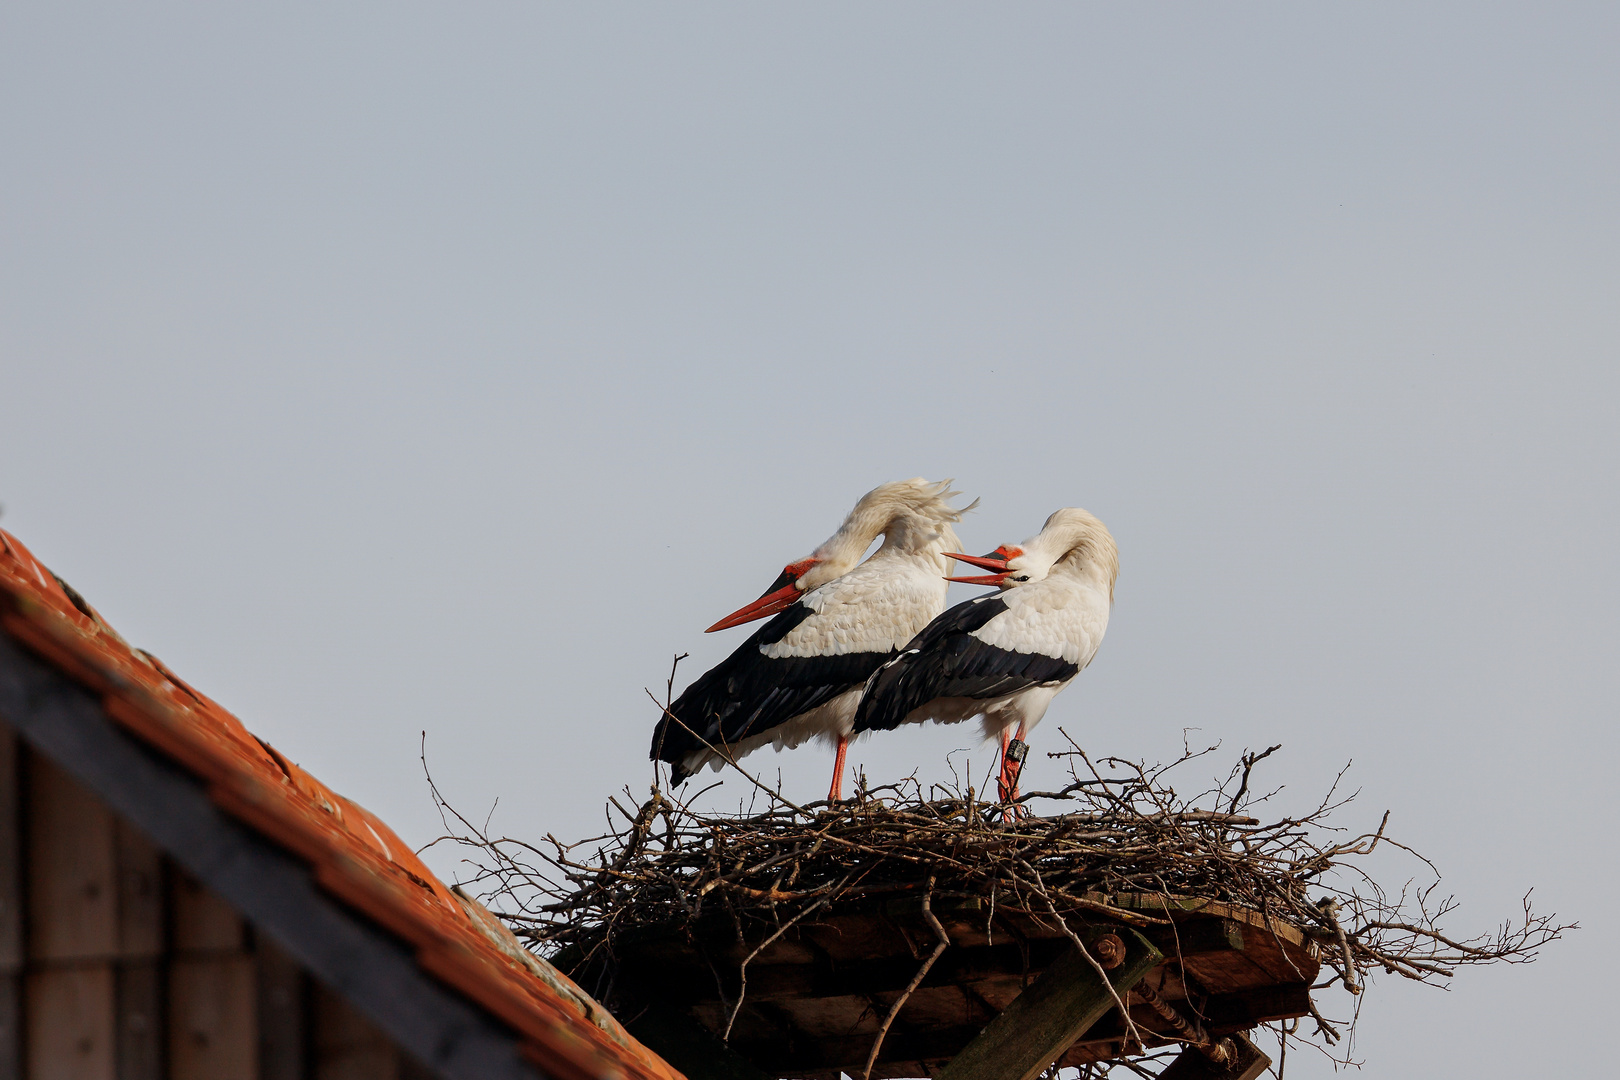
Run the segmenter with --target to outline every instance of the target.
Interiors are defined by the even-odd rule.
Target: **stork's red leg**
[[[1009,764],[1007,755],[1012,737],[1010,730],[1003,727],[1000,734],[1001,749],[1000,770],[997,777],[998,797],[1000,801],[1005,802],[1008,797],[1008,787],[1007,783]]]
[[[840,735],[837,742],[835,764],[828,799],[831,802],[841,801],[842,776],[844,771],[849,740],[848,736]]]
[[[1002,735],[1002,766],[998,782],[998,795],[1003,803],[1010,804],[1003,817],[1008,820],[1016,816],[1016,810],[1012,805],[1018,797],[1018,782],[1023,762],[1023,753],[1027,748],[1023,741],[1026,732],[1024,723],[1020,723],[1015,734],[1010,737],[1004,728]],[[1018,752],[1014,753],[1014,747]]]

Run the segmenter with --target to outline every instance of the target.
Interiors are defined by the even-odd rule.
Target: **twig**
[[[931,874],[922,901],[921,912],[938,937],[938,943],[891,1007],[874,1040],[862,1073],[862,1080],[868,1080],[888,1031],[903,1006],[920,984],[936,961],[950,945],[950,938],[930,908],[936,877]]]

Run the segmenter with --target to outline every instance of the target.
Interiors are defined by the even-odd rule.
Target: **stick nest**
[[[1456,901],[1441,893],[1433,865],[1387,835],[1388,813],[1375,830],[1349,833],[1328,820],[1354,796],[1340,796],[1338,782],[1316,806],[1300,815],[1262,815],[1275,792],[1261,796],[1251,786],[1256,766],[1279,748],[1241,755],[1225,778],[1181,797],[1170,782],[1214,749],[1186,753],[1171,764],[1151,766],[1112,757],[1093,760],[1071,741],[1067,750],[1047,756],[1067,762],[1071,781],[1059,790],[1025,794],[1013,805],[984,802],[971,786],[900,784],[858,789],[854,800],[798,806],[740,769],[756,795],[734,817],[705,814],[655,784],[646,801],[609,799],[607,832],[571,843],[549,835],[535,842],[488,834],[439,800],[450,841],[468,847],[471,881],[526,944],[570,971],[611,971],[615,941],[645,927],[677,934],[720,906],[749,940],[778,932],[826,907],[897,896],[982,897],[1067,925],[1104,918],[1148,923],[1139,897],[1200,898],[1238,905],[1291,924],[1320,943],[1325,977],[1313,990],[1339,985],[1356,996],[1377,972],[1423,982],[1444,981],[1461,966],[1531,961],[1539,948],[1574,927],[1533,911],[1527,894],[1520,912],[1488,933],[1453,937],[1442,925]],[[1421,879],[1386,889],[1368,870],[1374,853],[1418,859]],[[1342,1021],[1329,1021],[1313,1008],[1318,1046],[1338,1043]],[[1124,893],[1136,898],[1128,911],[1114,905]],[[587,988],[611,1000],[610,985]]]

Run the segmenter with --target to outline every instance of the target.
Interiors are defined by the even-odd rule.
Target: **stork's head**
[[[807,557],[786,565],[781,574],[759,598],[713,625],[706,632],[722,630],[779,613],[794,604],[800,596],[842,576],[858,565],[874,540],[882,534],[887,545],[896,535],[920,548],[932,544],[935,553],[944,545],[955,546],[955,536],[948,526],[978,502],[958,510],[946,501],[959,493],[949,490],[950,481],[932,482],[917,478],[880,485],[862,497],[832,536]]]
[[[949,577],[945,580],[970,584],[995,585],[1005,589],[1044,578],[1050,570],[1051,562],[1030,557],[1023,547],[1015,545],[1002,545],[987,555],[978,557],[957,553],[947,553],[947,557],[992,571],[989,575]]]
[[[1082,508],[1063,508],[1051,514],[1040,533],[1019,545],[999,547],[987,556],[977,557],[953,554],[949,557],[996,572],[988,575],[947,579],[973,584],[996,585],[1004,589],[1044,579],[1057,570],[1089,577],[1106,589],[1111,601],[1118,570],[1118,553],[1115,541],[1101,521]]]
[[[715,632],[776,614],[791,606],[805,592],[844,572],[840,570],[828,576],[829,565],[826,560],[813,555],[786,565],[778,577],[759,598],[711,626],[704,632]]]

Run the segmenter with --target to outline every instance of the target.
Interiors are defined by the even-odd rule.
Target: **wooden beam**
[[[1270,1058],[1240,1032],[1227,1037],[1235,1049],[1234,1059],[1226,1064],[1216,1064],[1196,1048],[1188,1047],[1160,1075],[1159,1080],[1256,1080],[1270,1067]]]
[[[1263,1023],[1309,1015],[1310,1009],[1310,985],[1303,983],[1259,987],[1223,994],[1213,995],[1205,1002],[1201,1011],[1206,1026],[1213,1030],[1247,1029]]]
[[[1106,984],[1089,959],[1074,948],[1062,956],[1002,1012],[938,1074],[938,1080],[1034,1080],[1115,1005],[1115,995],[1122,997],[1164,958],[1143,936],[1123,926],[1108,930],[1125,942],[1125,958],[1107,974]],[[1090,937],[1102,937],[1100,929]]]
[[[1231,951],[1242,952],[1245,947],[1244,928],[1242,923],[1223,917],[1206,917],[1186,920],[1169,928],[1154,927],[1153,942],[1167,955],[1190,956]]]

